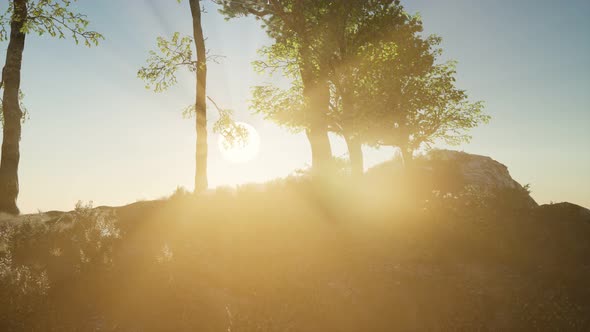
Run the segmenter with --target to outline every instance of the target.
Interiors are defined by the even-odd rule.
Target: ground
[[[304,178],[292,178],[254,186],[218,190],[197,196],[180,191],[166,200],[139,202],[120,208],[93,208],[82,204],[69,213],[54,212],[0,222],[0,331],[437,331],[491,331],[507,330],[590,331],[590,262],[590,223],[579,206],[563,205],[528,207],[517,202],[520,191],[510,198],[513,205],[488,193],[479,198],[476,193],[463,190],[449,193],[422,189],[433,186],[404,175],[405,182],[376,172],[356,180],[343,175],[322,183]]]

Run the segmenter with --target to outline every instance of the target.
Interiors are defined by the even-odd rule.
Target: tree
[[[175,74],[178,68],[185,67],[196,74],[196,89],[194,106],[189,107],[195,114],[196,141],[194,191],[198,193],[208,189],[207,165],[208,153],[207,117],[206,102],[207,65],[205,41],[201,19],[201,8],[199,0],[188,0],[191,12],[193,29],[193,37],[181,37],[179,33],[175,33],[170,41],[158,36],[157,44],[161,54],[151,51],[147,67],[141,68],[138,72],[138,76],[148,82],[147,88],[152,86],[157,93],[165,90],[176,82]],[[193,60],[191,45],[193,41],[196,49],[196,60]]]
[[[2,153],[0,163],[0,211],[12,214],[18,214],[19,210],[16,203],[19,191],[18,176],[18,169],[20,157],[21,122],[23,115],[19,100],[21,77],[22,58],[25,46],[26,35],[32,33],[40,35],[48,34],[53,37],[64,38],[69,34],[76,43],[82,42],[87,46],[97,45],[102,35],[94,31],[87,30],[89,22],[85,15],[70,11],[71,0],[9,0],[8,9],[0,17],[0,41],[9,40],[0,86],[3,88],[2,111],[4,123],[3,130]]]
[[[372,66],[370,60],[363,56],[363,49],[369,45],[386,41],[394,42],[399,45],[403,44],[411,47],[404,51],[408,61],[417,62],[422,59],[407,57],[408,53],[417,54],[422,53],[416,51],[423,48],[420,37],[414,33],[421,30],[421,26],[415,18],[406,13],[398,0],[383,0],[377,1],[352,0],[348,1],[335,2],[331,7],[328,16],[328,24],[327,29],[333,54],[329,57],[330,81],[333,86],[332,91],[332,104],[335,109],[334,120],[338,125],[333,127],[340,129],[337,133],[344,137],[348,150],[352,175],[362,175],[364,167],[363,162],[362,145],[366,143],[365,137],[369,128],[368,121],[373,115],[375,111],[365,106],[362,101],[360,93],[370,81],[366,80],[363,70],[363,65]]]
[[[406,167],[411,164],[415,150],[425,145],[429,146],[437,142],[443,142],[453,146],[470,140],[469,130],[483,123],[487,123],[491,117],[483,113],[483,105],[482,101],[470,102],[466,91],[455,87],[455,62],[437,63],[433,61],[430,65],[416,66],[416,62],[408,61],[403,57],[404,51],[398,44],[385,42],[367,46],[364,50],[366,61],[363,69],[365,84],[360,94],[365,106],[376,111],[371,113],[369,136],[367,140],[377,145],[395,146],[400,148]],[[440,38],[432,36],[425,41],[434,60],[443,52],[435,46],[440,43]]]
[[[196,76],[196,96],[195,103],[186,108],[183,113],[187,117],[195,116],[196,140],[194,191],[197,193],[206,190],[208,186],[207,167],[208,152],[207,115],[206,101],[207,65],[207,54],[201,20],[201,9],[199,0],[189,0],[193,26],[193,37],[183,36],[178,32],[174,33],[170,40],[161,37],[157,37],[157,45],[159,52],[150,51],[146,66],[142,67],[138,72],[138,77],[147,82],[146,88],[153,88],[156,93],[164,91],[177,82],[176,73],[179,68],[187,68],[190,72],[194,72]],[[214,127],[214,131],[223,135],[230,144],[246,140],[248,131],[231,120],[231,111],[219,107],[209,98],[219,112],[219,118]],[[193,58],[193,52],[191,46],[193,42],[196,50],[196,59]],[[215,60],[215,56],[209,58]]]
[[[362,70],[363,62],[368,60],[363,57],[363,48],[374,43],[386,41],[394,41],[405,46],[404,57],[407,61],[419,63],[432,62],[432,58],[421,56],[429,48],[415,32],[421,32],[421,25],[418,19],[407,14],[397,0],[367,1],[363,0],[325,2],[320,8],[321,20],[316,19],[317,31],[314,32],[314,61],[316,69],[327,81],[329,106],[326,116],[328,130],[344,137],[348,147],[352,173],[357,175],[363,173],[363,157],[361,148],[368,126],[368,119],[373,111],[364,106],[360,99],[359,93],[367,83],[364,79]],[[296,130],[306,129],[310,124],[303,111],[305,103],[303,84],[297,70],[300,66],[300,58],[291,43],[277,42],[271,46],[262,49],[261,52],[265,58],[255,63],[258,70],[282,70],[294,80],[290,89],[283,90],[270,86],[254,87],[253,109],[278,123]]]
[[[193,24],[193,33],[196,50],[196,98],[195,107],[196,131],[197,135],[196,140],[196,151],[195,188],[195,192],[199,192],[207,189],[208,185],[207,172],[207,159],[208,155],[206,97],[206,90],[207,68],[205,42],[202,30],[200,0],[189,0]]]
[[[263,21],[267,34],[276,42],[271,47],[261,50],[272,67],[290,66],[287,71],[297,82],[297,86],[302,90],[302,112],[305,119],[305,132],[310,144],[312,155],[312,166],[314,173],[323,173],[331,163],[332,155],[328,133],[330,94],[325,60],[328,50],[323,48],[327,40],[324,33],[326,9],[331,5],[332,1],[300,0],[254,0],[250,1],[230,0],[216,0],[222,7],[221,11],[229,18],[251,15]],[[287,64],[281,62],[288,59]]]
[[[438,46],[442,39],[435,35],[423,36],[422,21],[418,15],[408,15],[398,0],[367,1],[363,0],[352,0],[332,3],[324,12],[323,41],[322,45],[330,89],[330,109],[328,116],[328,130],[344,137],[348,147],[352,173],[357,175],[363,172],[362,144],[399,146],[407,165],[411,163],[413,151],[423,145],[429,145],[440,140],[448,144],[458,144],[469,140],[468,130],[488,121],[489,117],[482,113],[483,104],[479,102],[469,103],[466,92],[455,87],[455,71],[453,62],[438,64],[437,59],[443,52]],[[302,110],[302,90],[299,82],[295,79],[290,89],[284,90],[269,86],[255,87],[254,92],[254,107],[276,122],[297,130],[307,125]],[[262,51],[268,58],[257,63],[259,69],[286,68],[287,72],[298,59],[286,48],[276,44]]]

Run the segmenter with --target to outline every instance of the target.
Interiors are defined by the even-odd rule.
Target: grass
[[[166,200],[140,202],[124,207],[94,209],[80,204],[74,212],[45,216],[43,221],[3,222],[0,228],[0,330],[5,331],[438,331],[558,330],[583,331],[590,329],[590,298],[589,279],[590,225],[574,218],[556,220],[537,209],[523,209],[513,194],[514,207],[490,194],[480,197],[471,190],[439,195],[431,189],[445,189],[419,175],[373,172],[359,180],[340,175],[319,183],[303,178],[291,178],[260,185],[243,186],[233,190],[225,188],[196,197],[180,190]]]

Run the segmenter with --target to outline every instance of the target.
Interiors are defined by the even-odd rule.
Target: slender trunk
[[[362,145],[359,138],[349,135],[345,135],[345,139],[348,149],[351,167],[351,175],[356,176],[361,176],[364,171],[364,163],[362,149]]]
[[[19,210],[16,204],[19,191],[18,174],[18,168],[20,157],[19,147],[21,135],[21,127],[22,111],[19,104],[20,76],[21,76],[22,56],[25,45],[25,34],[22,30],[24,24],[27,16],[26,0],[13,0],[14,11],[11,22],[10,40],[8,45],[5,65],[2,73],[3,89],[3,105],[2,109],[4,118],[3,131],[2,151],[0,163],[0,212],[4,212],[12,214],[19,214]]]
[[[196,85],[196,100],[195,104],[196,116],[196,158],[195,181],[194,189],[196,193],[206,190],[208,186],[207,171],[207,159],[208,155],[207,130],[206,95],[206,88],[207,70],[205,42],[201,22],[201,9],[199,0],[189,0],[193,22],[193,33],[197,56]]]

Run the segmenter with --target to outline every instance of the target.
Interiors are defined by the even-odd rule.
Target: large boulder
[[[523,186],[512,178],[506,166],[489,157],[450,150],[433,150],[428,153],[415,159],[409,173],[405,173],[402,160],[394,160],[375,166],[367,172],[367,176],[382,180],[390,174],[397,177],[395,183],[400,186],[400,180],[408,182],[413,187],[428,191],[434,190],[441,193],[453,193],[458,194],[467,192],[471,195],[475,195],[482,199],[491,199],[503,206],[507,205],[516,208],[535,208],[539,206],[529,194],[528,186]]]
[[[433,150],[425,156],[427,163],[433,169],[443,163],[451,164],[460,174],[464,183],[465,184],[479,187],[483,189],[496,190],[503,189],[526,190],[522,185],[512,178],[508,169],[505,165],[489,157],[459,151],[447,150]]]
[[[571,203],[567,202],[558,203],[546,204],[540,206],[538,210],[539,214],[542,216],[556,220],[565,220],[563,219],[581,221],[590,223],[590,210],[578,205]]]
[[[456,186],[474,188],[482,192],[492,193],[506,200],[531,208],[539,206],[530,195],[527,187],[523,186],[511,177],[507,167],[503,164],[489,157],[450,150],[432,150],[422,158],[418,164],[424,169],[433,173],[434,177],[444,178],[451,182]]]
[[[489,157],[450,150],[436,150],[429,151],[426,155],[417,156],[409,169],[404,168],[402,160],[397,159],[377,165],[367,171],[367,176],[376,180],[379,185],[390,180],[397,187],[408,185],[415,191],[420,192],[426,195],[436,192],[444,195],[450,192],[454,196],[463,194],[474,196],[481,200],[492,201],[499,208],[509,207],[531,209],[539,206],[529,194],[528,186],[523,186],[512,178],[506,166]]]
[[[519,183],[512,178],[508,170],[507,166],[487,156],[476,155],[458,151],[448,150],[434,150],[426,155],[426,159],[435,162],[445,161],[453,164],[458,169],[462,176],[464,181],[469,184],[491,189],[502,189],[506,188],[513,189],[525,189]]]

